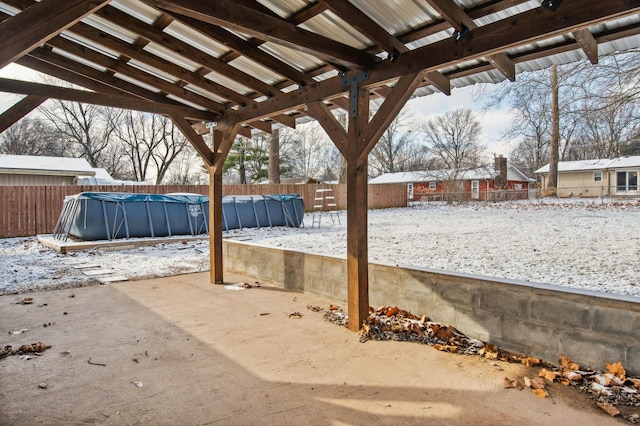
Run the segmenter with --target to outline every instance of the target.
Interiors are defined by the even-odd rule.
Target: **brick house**
[[[480,167],[473,169],[456,172],[449,170],[432,170],[408,172],[386,173],[370,180],[369,184],[395,183],[407,185],[408,201],[426,201],[441,200],[446,196],[453,196],[458,200],[484,200],[509,199],[523,199],[528,198],[529,187],[536,180],[528,177],[515,166],[507,165],[507,158],[500,156],[496,156],[494,167]]]

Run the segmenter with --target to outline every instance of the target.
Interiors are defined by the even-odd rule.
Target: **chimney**
[[[506,189],[507,185],[507,158],[502,156],[503,155],[499,155],[494,157],[495,164],[494,167],[495,171],[499,173],[498,174],[495,179],[495,189]]]

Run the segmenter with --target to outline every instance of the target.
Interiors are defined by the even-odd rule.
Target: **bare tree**
[[[84,157],[92,167],[102,167],[101,156],[111,141],[117,120],[117,116],[121,114],[121,110],[73,102],[59,101],[53,101],[41,106],[39,110],[57,130],[59,140],[65,146],[65,151],[76,157]]]
[[[303,177],[313,177],[321,179],[326,176],[337,176],[339,168],[339,151],[329,139],[317,121],[299,126],[296,130],[288,129],[281,130],[281,152],[286,159],[289,169],[286,174],[290,176]]]
[[[482,163],[482,157],[484,148],[479,142],[482,129],[479,122],[470,109],[456,109],[428,121],[423,125],[423,134],[430,154],[436,157],[440,166],[451,170],[454,174],[479,167]]]
[[[604,158],[621,155],[637,136],[640,116],[640,79],[636,78],[640,70],[640,56],[635,52],[602,56],[598,65],[594,66],[588,61],[577,62],[557,67],[558,109],[558,160],[563,161]],[[504,134],[505,138],[519,141],[511,154],[511,162],[518,165],[523,171],[531,173],[549,162],[549,144],[552,139],[552,87],[551,70],[542,70],[537,72],[520,74],[516,82],[504,84],[493,94],[489,107],[494,107],[506,100],[511,108],[513,119],[510,129]]]
[[[430,153],[435,159],[434,165],[441,169],[439,179],[443,181],[448,193],[448,203],[453,202],[456,198],[456,194],[462,190],[460,178],[464,171],[472,170],[481,167],[484,148],[479,141],[482,129],[479,122],[470,109],[456,109],[426,122],[423,128],[424,137]]]
[[[56,129],[49,124],[47,120],[27,117],[17,122],[0,135],[0,153],[16,155],[55,156],[65,156],[64,146],[58,143]]]
[[[129,164],[134,180],[143,181],[153,177],[156,185],[162,183],[165,176],[174,160],[186,149],[190,146],[188,141],[170,119],[161,115],[130,111],[125,111],[119,117],[118,122],[113,123],[115,135]]]
[[[410,170],[415,168],[416,164],[424,164],[427,150],[416,142],[418,135],[420,125],[411,114],[402,111],[389,125],[376,145],[369,155],[369,164],[374,174],[390,173]]]

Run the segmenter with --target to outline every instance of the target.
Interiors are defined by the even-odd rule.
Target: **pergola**
[[[0,0],[0,68],[13,62],[84,88],[76,89],[0,78],[0,91],[27,95],[0,116],[1,132],[50,98],[157,113],[170,117],[195,147],[210,171],[210,201],[211,283],[223,282],[222,233],[222,166],[237,135],[249,135],[253,129],[269,132],[276,127],[293,127],[302,120],[317,119],[347,161],[347,272],[349,328],[356,331],[368,315],[367,156],[409,98],[439,92],[450,94],[452,87],[517,78],[516,73],[587,58],[595,65],[600,54],[640,47],[640,0],[174,0]],[[334,109],[348,113],[346,130],[335,117]],[[202,138],[213,127],[211,148]]]

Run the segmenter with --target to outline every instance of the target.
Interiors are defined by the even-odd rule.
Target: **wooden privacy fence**
[[[60,215],[65,197],[83,192],[113,192],[166,194],[171,193],[192,193],[208,195],[209,187],[205,185],[125,185],[118,186],[107,185],[66,185],[62,186],[0,186],[0,238],[31,236],[51,233]],[[306,211],[312,211],[317,185],[225,185],[222,192],[226,195],[251,195],[295,193],[301,195],[305,201]],[[380,208],[403,207],[407,205],[406,186],[392,184],[388,185],[369,185],[369,208],[374,209]],[[346,185],[328,185],[333,189],[338,209],[346,209]]]

